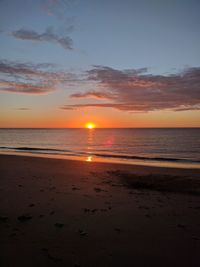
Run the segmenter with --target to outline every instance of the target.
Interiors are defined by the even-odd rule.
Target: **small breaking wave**
[[[152,161],[164,162],[191,163],[200,163],[200,160],[192,160],[183,158],[163,157],[152,157],[146,156],[126,155],[122,154],[106,153],[97,153],[93,152],[93,153],[86,151],[75,151],[64,149],[49,148],[33,147],[26,147],[28,146],[22,147],[10,147],[2,146],[1,148],[0,146],[0,150],[5,151],[15,151],[28,152],[36,154],[50,154],[72,156],[86,156],[90,155],[91,156],[95,156],[101,158],[109,158],[121,160],[131,160]]]

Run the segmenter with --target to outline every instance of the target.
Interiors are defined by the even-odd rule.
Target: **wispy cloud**
[[[37,95],[43,94],[47,94],[55,90],[54,87],[47,85],[34,85],[23,83],[16,82],[12,82],[4,81],[0,80],[0,91],[2,91],[12,93],[30,94]]]
[[[72,110],[86,108],[114,108],[119,110],[128,111],[130,110],[131,106],[130,104],[126,104],[122,103],[123,104],[109,103],[99,103],[91,104],[93,103],[89,103],[87,104],[81,104],[65,105],[60,107],[61,109],[66,110]],[[137,112],[143,112],[144,106],[138,105],[137,106]]]
[[[88,82],[96,83],[96,88],[95,90],[78,93],[71,95],[71,97],[81,98],[85,97],[86,98],[95,97],[99,99],[104,97],[110,102],[102,103],[92,103],[68,105],[62,106],[61,109],[94,108],[112,108],[125,111],[134,112],[145,112],[159,110],[172,110],[176,111],[193,110],[200,110],[200,68],[189,68],[179,73],[168,75],[158,75],[148,74],[146,68],[137,70],[136,69],[128,70],[118,70],[104,66],[93,66],[95,67],[87,72]]]
[[[26,108],[22,107],[20,108],[15,108],[15,110],[24,111],[32,110],[30,108]]]
[[[101,92],[95,91],[87,91],[89,92],[81,93],[75,93],[70,95],[71,98],[88,98],[103,99],[101,100],[106,99],[113,99],[114,97],[114,96],[108,93]]]
[[[66,14],[69,9],[72,5],[72,4],[76,2],[76,0],[42,0],[42,6],[44,11],[50,16],[54,16],[58,19],[63,20],[66,18]]]
[[[59,86],[65,84],[66,86],[70,84],[75,82],[77,76],[71,73],[57,71],[53,71],[49,70],[56,66],[47,63],[43,64],[39,64],[21,63],[8,61],[4,60],[0,60],[0,91],[3,92],[15,93],[28,94],[38,95],[39,94],[47,94],[51,92],[56,90]]]
[[[33,30],[24,29],[20,29],[16,31],[11,32],[11,35],[16,38],[19,39],[28,41],[43,42],[49,42],[58,44],[63,48],[67,50],[72,50],[73,48],[73,40],[68,36],[61,36],[55,33],[52,27],[48,27],[43,33],[39,33]]]

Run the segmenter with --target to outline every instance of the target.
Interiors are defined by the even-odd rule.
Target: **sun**
[[[88,122],[85,124],[85,128],[89,129],[93,129],[97,127],[96,126],[93,122]]]

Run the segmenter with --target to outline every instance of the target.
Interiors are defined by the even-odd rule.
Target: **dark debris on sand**
[[[83,237],[88,235],[88,233],[80,229],[78,231],[79,235]]]
[[[64,224],[62,223],[55,223],[55,225],[54,223],[55,227],[59,228],[63,228],[64,226]]]
[[[62,260],[62,258],[55,257],[49,254],[48,255],[48,259],[52,260],[54,262],[61,262]]]
[[[28,215],[22,215],[17,218],[20,222],[24,222],[28,221],[32,219],[32,216]]]
[[[106,192],[106,191],[100,188],[95,187],[94,190],[94,191],[98,193],[102,192]]]
[[[114,177],[119,180],[122,184],[122,185],[126,187],[130,190],[130,189],[145,190],[149,190],[163,192],[179,193],[184,194],[189,194],[193,195],[200,196],[200,179],[185,176],[158,174],[146,174],[140,175],[138,174],[128,173],[117,170],[118,171],[112,171],[106,172],[106,175]]]

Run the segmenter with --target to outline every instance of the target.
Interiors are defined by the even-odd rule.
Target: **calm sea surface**
[[[175,164],[200,167],[200,128],[198,129],[91,129],[93,130],[85,129],[0,129],[0,153],[26,153],[39,155],[53,155],[63,157],[79,158],[89,161],[97,160],[131,163],[140,163],[149,165],[160,165],[169,166]]]

